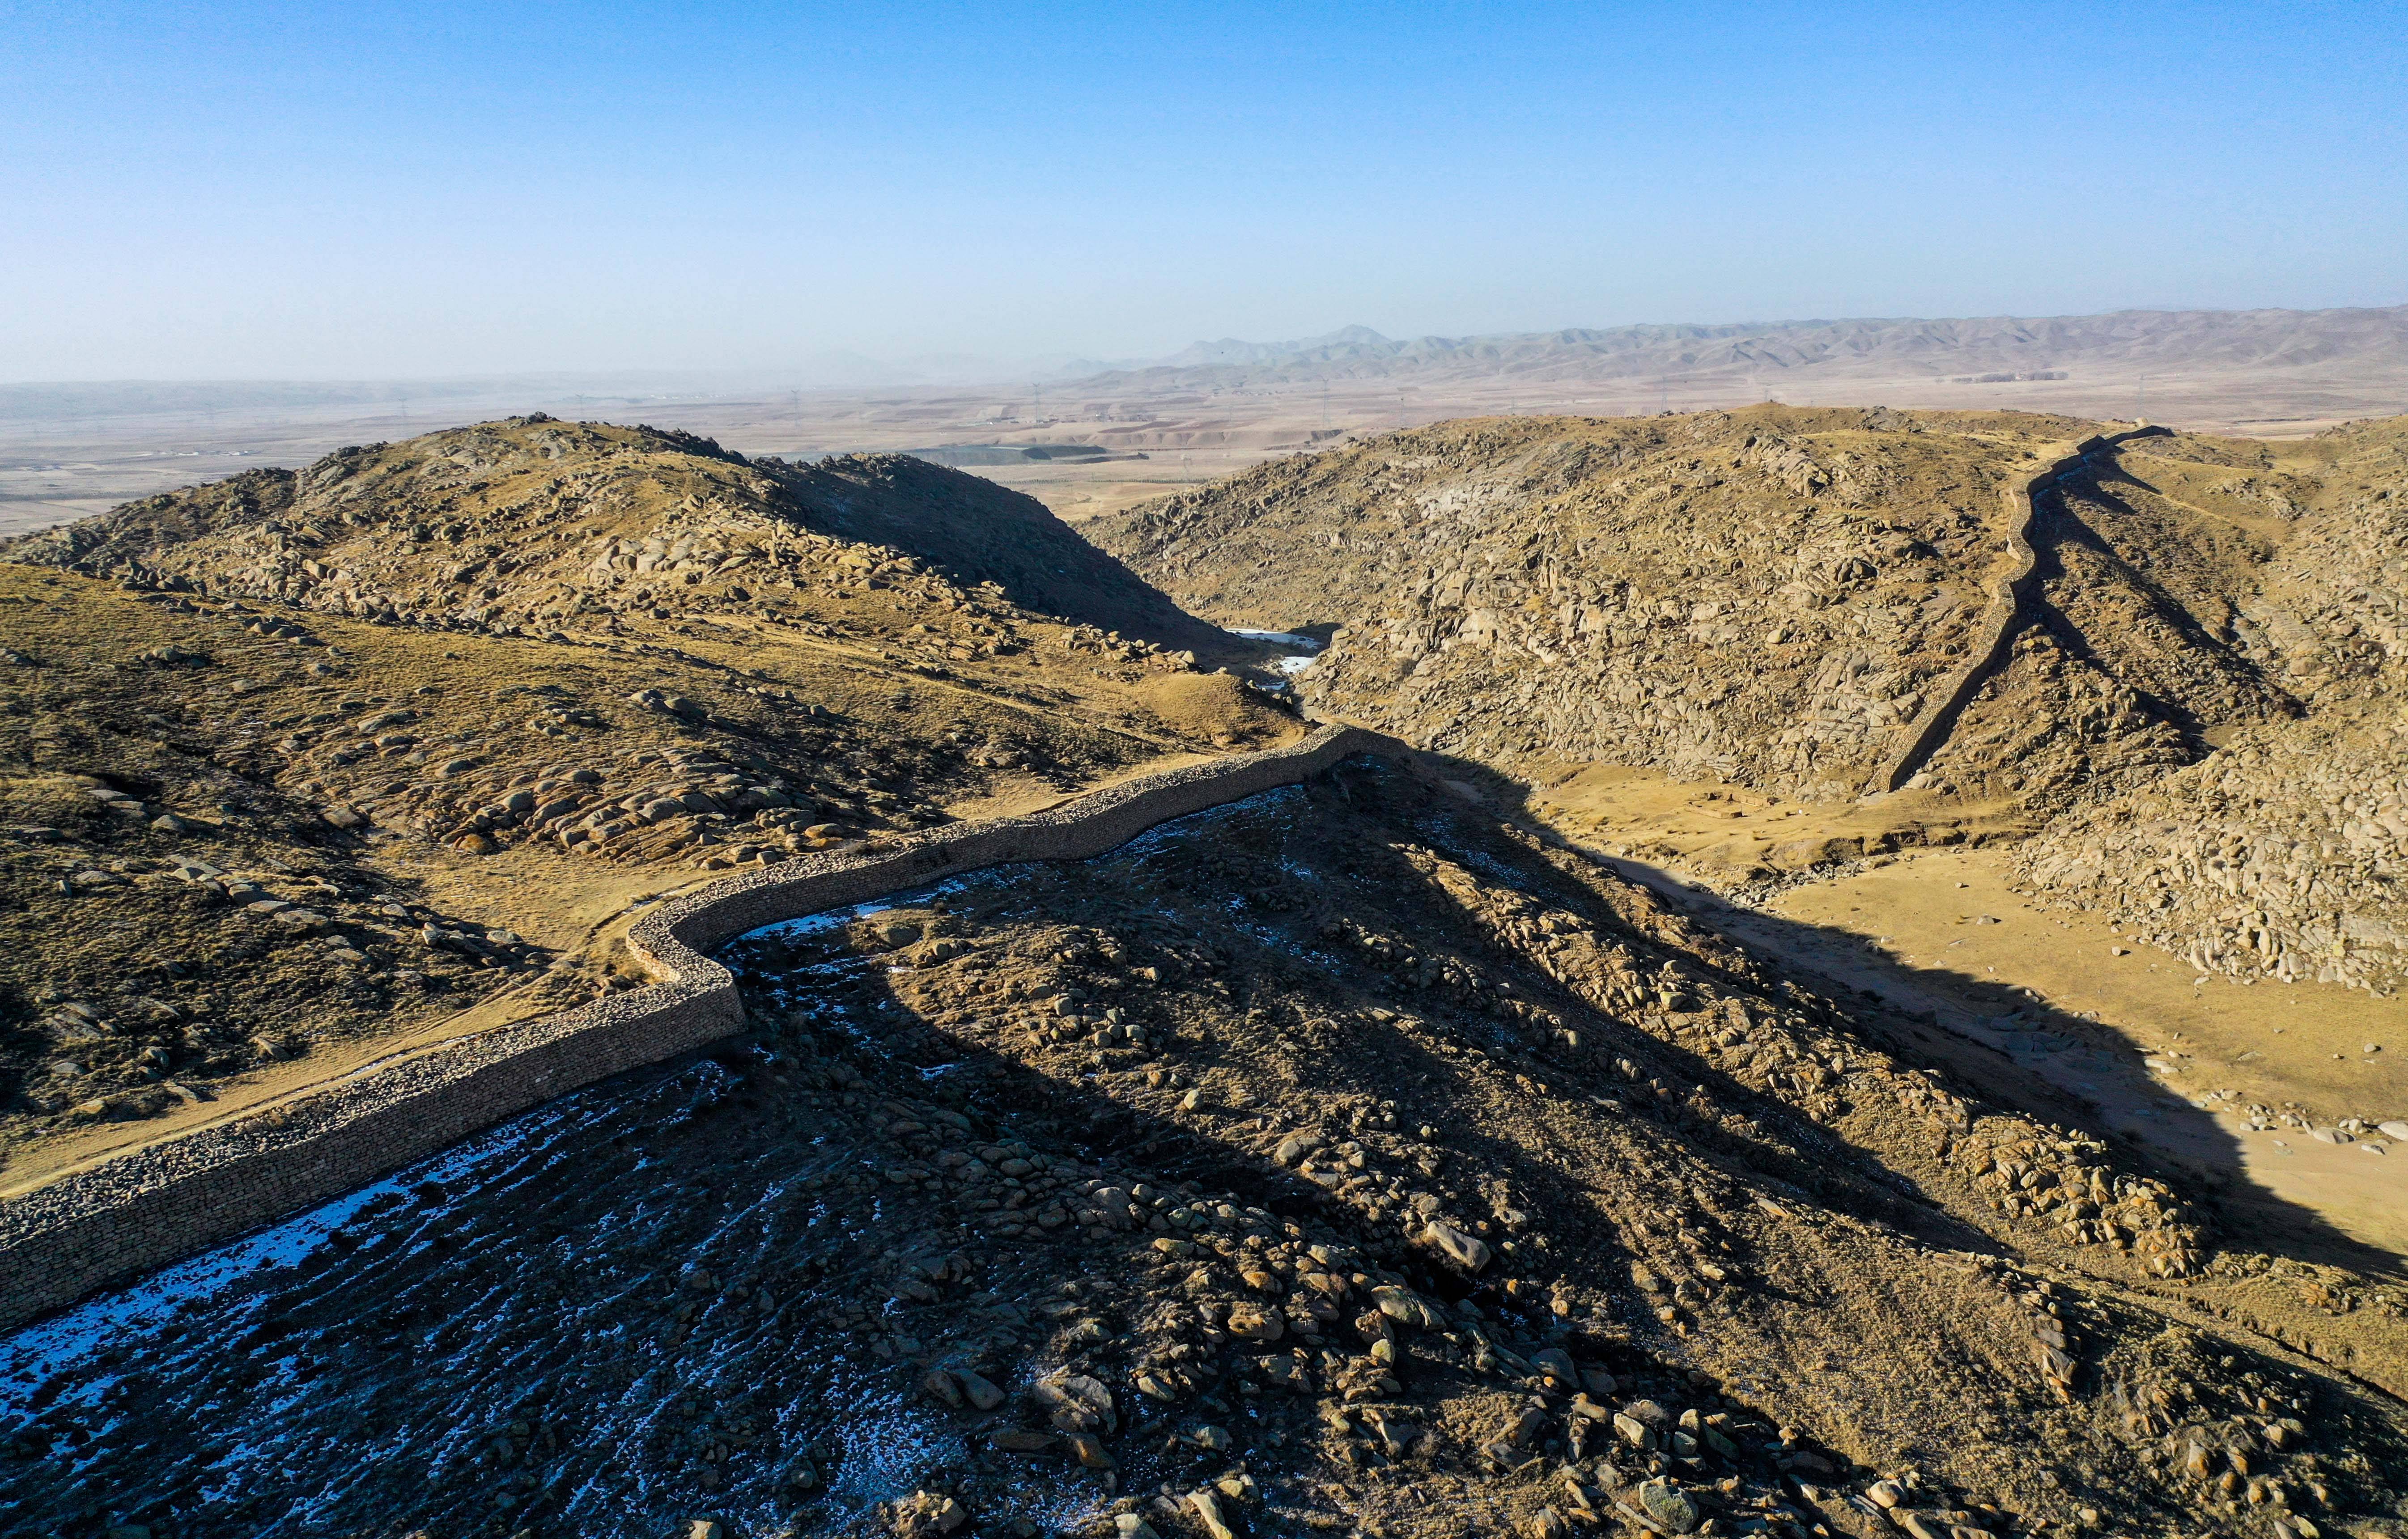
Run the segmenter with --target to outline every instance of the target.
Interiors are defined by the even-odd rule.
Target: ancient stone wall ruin
[[[2082,469],[2090,455],[2153,430],[2137,431],[2084,439],[2072,455],[2058,460],[2020,487],[2009,490],[2011,569],[1994,581],[1991,599],[1965,666],[1908,732],[1903,747],[1878,777],[1875,789],[1894,792],[1906,785],[1950,734],[1958,715],[2006,654],[2010,643],[2016,632],[2028,585],[2039,567],[2029,538],[2036,515],[2035,501],[2065,476]]]
[[[1401,754],[1402,745],[1361,729],[1327,725],[1293,747],[1239,755],[1143,777],[1037,815],[953,825],[874,851],[807,858],[728,878],[670,904],[631,929],[627,943],[661,983],[393,1058],[262,1109],[115,1156],[0,1204],[0,1330],[403,1168],[511,1115],[630,1068],[672,1057],[735,1032],[743,1021],[733,977],[707,953],[752,929],[840,905],[866,903],[962,872],[1014,862],[1089,859],[1164,821],[1300,781],[1356,753]]]

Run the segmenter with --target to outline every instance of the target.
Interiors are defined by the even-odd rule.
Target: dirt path
[[[2014,634],[2039,561],[2029,542],[2037,518],[2037,502],[2086,464],[2093,441],[2042,453],[2052,463],[2041,476],[2001,491],[2007,521],[2003,569],[1996,569],[1985,579],[1990,597],[1967,663],[1907,732],[1903,747],[1874,780],[1875,790],[1896,792],[1907,784],[1953,733],[1957,719],[1982,682],[1997,668]]]

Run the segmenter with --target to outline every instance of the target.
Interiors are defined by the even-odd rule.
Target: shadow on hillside
[[[2209,1245],[2229,1243],[2384,1276],[2408,1276],[2408,1258],[2353,1237],[2316,1212],[2272,1192],[2247,1174],[2240,1143],[2208,1110],[2165,1088],[2146,1066],[2150,1053],[2110,1027],[2065,1011],[2011,983],[1946,968],[1899,962],[1852,932],[1797,921],[1763,910],[1741,909],[1660,868],[1627,858],[1596,855],[1598,862],[1654,890],[1688,916],[1853,1011],[1855,1027],[1910,1064],[1944,1068],[1956,1092],[2104,1140],[2134,1170],[2167,1176],[2183,1196],[2203,1200],[2218,1219]]]
[[[2127,1167],[2171,1176],[2183,1195],[2226,1208],[2225,1234],[2245,1211],[2254,1247],[2271,1238],[2287,1252],[2379,1275],[2398,1272],[2401,1258],[2354,1239],[2316,1214],[2259,1187],[2244,1174],[2238,1144],[2207,1112],[2159,1089],[2142,1062],[2143,1052],[2107,1030],[1968,974],[1899,964],[1870,951],[1858,936],[1751,911],[1742,914],[1641,862],[1600,859],[1599,863],[1672,898],[1681,910],[1843,1007],[1853,1029],[1908,1063],[1946,1069],[1957,1094],[2100,1137]],[[1613,1045],[1605,1055],[1569,1056],[1498,1034],[1482,1047],[1491,1059],[1540,1072],[1574,1098],[1630,1099],[1631,1088],[1610,1068],[1612,1056],[1626,1054],[1651,1067],[1654,1077],[1701,1090],[1713,1103],[1740,1107],[1804,1148],[1843,1149],[1844,1138],[1691,1052],[1626,1026],[1517,960],[1512,973],[1527,998],[1541,999],[1589,1036]],[[1894,1201],[1902,1180],[1870,1150],[1849,1150],[1847,1180],[1835,1180],[1832,1167],[1727,1135],[1705,1121],[1685,1122],[1684,1134],[1772,1182],[1813,1193],[1825,1204],[1921,1233],[1930,1242],[1986,1249],[1991,1243],[1939,1208]],[[1328,1092],[1409,1102],[1456,1071],[1402,1032],[1383,1032],[1381,1040],[1318,1064]],[[1517,790],[1502,777],[1469,762],[1425,754],[1418,771],[1439,789],[1436,807],[1492,805],[1491,795]],[[1115,1133],[1111,1147],[1177,1147],[1232,1185],[1260,1180],[1252,1157],[1204,1153],[1195,1135],[1166,1120],[1142,1132]],[[1478,1155],[1534,1196],[1563,1187],[1563,1173],[1507,1141],[1482,1144]],[[1408,891],[1427,887],[1426,879],[1375,841],[1365,840],[1366,877]],[[2012,1031],[1966,1030],[1971,1015],[2014,1011]],[[1342,800],[1367,782],[1358,766],[1326,783]],[[1340,968],[1326,983],[1337,994],[1363,991]],[[1289,1181],[1287,1197],[1310,1202],[1317,1195],[1306,1183]],[[1479,943],[1468,930],[1446,940],[1469,955]],[[1103,1109],[1101,1100],[1092,1114],[1109,1120],[1132,1114]]]
[[[966,588],[993,581],[1015,603],[1065,620],[1218,659],[1228,639],[1215,625],[1186,613],[1169,596],[1061,520],[1039,500],[974,475],[907,455],[853,453],[812,463],[763,462],[793,496],[807,524],[843,537],[896,548],[925,561]]]
[[[1294,1221],[1312,1219],[1353,1236],[1427,1293],[1477,1303],[1521,1354],[1555,1342],[1624,1372],[1697,1360],[1665,1336],[1622,1275],[1653,1217],[1641,1171],[1662,1183],[1662,1202],[1681,1206],[1693,1168],[1736,1177],[1742,1207],[1751,1193],[1878,1224],[1927,1247],[2082,1263],[2088,1251],[2063,1251],[2046,1219],[1996,1224],[2000,1240],[1961,1218],[1967,1196],[1918,1189],[1914,1133],[1883,1117],[1878,1145],[1862,1144],[1680,1046],[1623,1024],[1516,960],[1504,967],[1524,999],[1547,1005],[1582,1034],[1586,1052],[1565,1053],[1443,1005],[1403,1006],[1448,1022],[1533,1095],[1500,1119],[1492,1076],[1484,1099],[1455,1052],[1440,1053],[1398,1024],[1349,1023],[1339,1049],[1315,1053],[1297,1081],[1312,1094],[1231,1112],[1202,1127],[1168,1114],[1176,1090],[1148,1091],[1097,1077],[1144,1066],[1135,1054],[1095,1053],[1084,1076],[1009,1058],[918,1013],[897,991],[882,994],[876,1050],[935,1077],[965,1110],[982,1110],[1165,1185],[1192,1180]],[[2015,1114],[2101,1137],[2109,1151],[2089,1161],[2131,1175],[2161,1174],[2209,1219],[2208,1253],[2227,1243],[2396,1276],[2400,1258],[2355,1240],[2320,1217],[2245,1180],[2234,1142],[2201,1111],[2150,1094],[2149,1109],[2198,1149],[2180,1161],[2163,1155],[2164,1138],[2130,1139],[2104,1113],[2123,1088],[2150,1091],[2136,1052],[2122,1049],[2095,1100],[2063,1089],[2009,1053],[1953,1037],[1884,979],[1866,988],[1810,976],[1807,986],[1842,1008],[1848,1032],[1909,1066],[1943,1070],[1947,1089],[1983,1111]],[[1447,1170],[1499,1183],[1552,1246],[1505,1258],[1474,1279],[1398,1238],[1421,1227],[1397,1208],[1374,1220],[1267,1157],[1280,1136],[1349,1105],[1385,1102],[1446,1129]],[[1337,1014],[1399,1002],[1342,962],[1332,968],[1293,920],[1311,917],[1274,906],[1262,949],[1237,958],[1231,974],[1311,964],[1323,976],[1293,995]],[[1609,1295],[1612,1318],[1559,1321],[1494,1285],[1511,1276],[1573,1279]],[[1297,818],[1326,830],[1354,812],[1383,768],[1358,760],[1322,778]],[[1411,885],[1424,905],[1447,902],[1428,877],[1398,860],[1369,859],[1359,874],[1366,883]],[[1471,925],[1446,915],[1413,938],[1476,957]],[[1832,1299],[1788,1295],[1769,1274],[1753,1280],[1758,1298],[1815,1314]],[[1881,1296],[1893,1285],[1885,1275],[1842,1267],[1826,1286]],[[2036,1031],[2072,1036],[2088,1024],[2028,1005]],[[1796,924],[1776,945],[1784,952],[1805,939],[1854,947],[1855,938]],[[1439,778],[1469,786],[1478,768],[1432,758],[1422,766]],[[1463,791],[1433,796],[1418,827],[1427,834]],[[1899,969],[1914,982],[1980,983],[1939,969]],[[2124,1264],[2103,1246],[2091,1264],[2112,1279]],[[2355,1370],[2386,1379],[2392,1365],[2369,1360]],[[1476,834],[1461,847],[1468,864],[1482,865]],[[1534,896],[1548,885],[1544,874],[1523,869]],[[1639,1064],[1638,1086],[1614,1062],[1626,1056]],[[1486,1216],[1449,1202],[1449,1220]],[[2300,1346],[2280,1322],[2265,1327],[2274,1339]],[[1734,937],[1754,957],[1776,948]],[[1040,922],[1097,922],[1059,914]],[[1808,971],[1783,960],[1780,976]],[[1424,841],[1452,856],[1443,836]]]
[[[1571,1176],[1562,1156],[1592,1119],[1670,1124],[1708,1162],[1743,1169],[1758,1188],[1912,1233],[1928,1245],[1992,1249],[1984,1235],[1917,1199],[1871,1158],[1848,1149],[1840,1135],[1690,1055],[1601,1015],[1525,963],[1507,967],[1520,997],[1543,1000],[1599,1047],[1571,1054],[1541,1045],[1518,1023],[1459,1003],[1413,993],[1391,976],[1323,952],[1312,930],[1326,910],[1273,891],[1239,890],[1233,899],[1248,910],[1231,975],[1299,986],[1264,995],[1274,1012],[1293,1005],[1352,1015],[1383,1005],[1427,1023],[1420,1035],[1401,1021],[1352,1020],[1338,1036],[1302,1021],[1277,1029],[1282,1047],[1297,1054],[1312,1102],[1331,1106],[1396,1104],[1406,1131],[1422,1120],[1448,1128],[1440,1147],[1504,1183],[1518,1208],[1541,1214],[1555,1248],[1513,1268],[1601,1277],[1604,1263],[1628,1260],[1618,1230],[1598,1218],[1594,1190]],[[1010,1107],[1087,1152],[1147,1163],[1168,1182],[1193,1180],[1239,1192],[1283,1216],[1359,1227],[1362,1216],[1310,1181],[1263,1160],[1272,1135],[1312,1124],[1318,1113],[1296,1102],[1226,1113],[1210,1135],[1099,1090],[1094,1076],[1152,1067],[1150,1057],[1128,1048],[1092,1051],[1086,1079],[1072,1080],[1018,1063],[926,1019],[894,988],[874,987],[876,998],[848,1018],[875,1051],[937,1077],[963,1107]],[[1289,828],[1323,834],[1365,810],[1364,832],[1388,837],[1355,840],[1349,886],[1446,915],[1450,903],[1391,841],[1402,825],[1433,831],[1464,806],[1457,794],[1414,787],[1418,817],[1381,807],[1383,770],[1355,762],[1304,793],[1315,801]],[[1474,1064],[1549,1085],[1499,1133],[1471,1079]],[[1483,943],[1475,926],[1455,920],[1444,935],[1426,925],[1412,937],[1432,955],[1477,956]],[[1755,1140],[1684,1108],[1696,1093],[1775,1131],[1776,1139]],[[1010,867],[966,877],[961,901],[991,896],[1017,879]],[[1240,1045],[1204,1044],[1202,1061],[1261,1075]],[[1469,1290],[1449,1269],[1413,1263],[1419,1281],[1452,1298]],[[1096,923],[1074,898],[1039,922]],[[887,899],[879,906],[915,907],[934,890]],[[1184,876],[1164,876],[1166,890],[1195,899]],[[1642,1084],[1615,1070],[1617,1057],[1638,1062]],[[1466,858],[1499,870],[1490,850],[1471,848]],[[1178,1090],[1137,1090],[1168,1108]],[[1398,914],[1346,907],[1396,925]],[[1094,863],[1133,859],[1126,846]],[[1161,1066],[1190,1069],[1184,1054]]]
[[[2000,980],[1938,967],[1904,964],[1872,948],[1862,935],[1735,905],[1648,862],[1592,851],[1548,830],[1541,836],[1670,900],[1680,911],[1853,1011],[1852,1026],[1910,1064],[1942,1067],[1955,1076],[1957,1092],[2105,1140],[2131,1168],[2170,1177],[2183,1193],[2220,1212],[2211,1246],[2246,1233],[2241,1246],[2388,1277],[2408,1275],[2408,1258],[2353,1237],[2318,1213],[2270,1190],[2246,1173],[2241,1146],[2212,1114],[2161,1085],[2144,1063],[2150,1052],[2108,1026],[2077,1017]],[[1433,781],[1469,805],[1504,810],[1533,830],[1542,826],[1528,805],[1529,787],[1479,762],[1426,752],[1419,757]],[[1985,1019],[2015,1017],[2005,1031],[1984,1026]]]
[[[1494,1337],[1522,1356],[1556,1342],[1625,1378],[1627,1393],[1694,1403],[1690,1348],[1667,1333],[1625,1276],[1624,1225],[1664,1218],[1692,1173],[1758,1193],[1889,1225],[1928,1246],[1996,1253],[2000,1247],[1924,1199],[1876,1157],[1699,1058],[1576,1001],[1530,966],[1480,959],[1603,1046],[1577,1055],[1534,1045],[1503,1016],[1429,999],[1413,1008],[1444,1029],[1417,1035],[1398,1021],[1285,1022],[1311,1083],[1269,1117],[1239,1105],[1200,1129],[1168,1115],[1176,1087],[1145,1088],[1136,1052],[1096,1048],[1088,1066],[1026,1064],[913,1008],[883,952],[815,970],[766,965],[744,979],[754,1032],[548,1104],[387,1182],[383,1239],[338,1235],[193,1309],[97,1332],[41,1391],[62,1418],[137,1358],[143,1389],[110,1416],[111,1460],[52,1461],[20,1489],[20,1518],[71,1517],[96,1489],[136,1489],[161,1511],[197,1512],[221,1472],[183,1454],[234,1435],[294,1450],[241,1486],[246,1528],[263,1527],[314,1487],[359,1494],[338,1516],[360,1523],[493,1498],[485,1482],[423,1491],[423,1461],[366,1459],[360,1405],[396,1424],[449,1423],[466,1400],[510,1414],[545,1384],[580,1386],[560,1413],[579,1432],[558,1460],[550,1510],[587,1480],[651,1480],[654,1507],[746,1512],[777,1497],[777,1468],[739,1458],[704,1495],[689,1454],[638,1437],[666,1403],[718,1385],[826,1425],[913,1387],[922,1336],[937,1344],[985,1298],[1028,1303],[1128,1266],[1127,1235],[1099,1242],[1072,1221],[995,1243],[973,1192],[934,1179],[954,1138],[918,1121],[932,1100],[968,1118],[970,1142],[1018,1137],[1168,1188],[1186,1181],[1290,1220],[1314,1220],[1440,1299],[1474,1301]],[[1276,1135],[1330,1111],[1383,1102],[1445,1128],[1446,1170],[1501,1183],[1546,1239],[1472,1278],[1405,1243],[1401,1209],[1374,1219],[1266,1155]],[[1431,759],[1427,779],[1353,760],[1256,824],[1268,853],[1354,823],[1361,890],[1425,919],[1419,945],[1469,951],[1477,933],[1394,840],[1399,830],[1473,866],[1505,845],[1485,817],[1451,818],[1480,770]],[[1248,831],[1189,827],[1198,886],[1161,876],[1162,891],[1244,907],[1242,954],[1225,975],[1315,983],[1315,1004],[1377,1004],[1380,975],[1316,951],[1317,907],[1290,886],[1225,891],[1211,862]],[[1819,991],[1859,1005],[1856,1028],[1919,1063],[1944,1058],[1991,1103],[2080,1125],[2085,1116],[2011,1062],[1970,1058],[1928,1025],[1832,984]],[[1147,1451],[1178,1421],[1247,1406],[1246,1436],[1314,1418],[1310,1398],[1240,1400],[1227,1383],[1175,1410],[1130,1397],[1122,1453],[1132,1489],[1211,1472]],[[1808,1270],[1880,1296],[1896,1250],[1841,1248]],[[1504,1290],[1503,1278],[1575,1279],[1610,1299],[1610,1317],[1555,1318],[1541,1288]],[[1417,1396],[1494,1389],[1423,1355],[1408,1332],[1399,1375]],[[904,1285],[912,1258],[935,1261],[951,1247],[975,1257],[974,1276],[922,1294]],[[954,1424],[934,1412],[927,1468],[976,1469]],[[901,1461],[870,1472],[893,1488],[846,1487],[862,1502],[908,1490],[924,1467]],[[1526,860],[1485,874],[1580,902]],[[1012,1389],[1030,1360],[1026,1322],[995,1370]],[[253,1386],[286,1360],[301,1365],[272,1395],[227,1395],[228,1380]],[[1278,1068],[1207,1039],[1198,1053],[1269,1077]],[[1687,1110],[1698,1090],[1773,1136]],[[2304,1215],[2295,1231],[2301,1246],[2352,1248]],[[1532,1080],[1527,1095],[1501,1097],[1482,1063]],[[1813,1377],[1821,1367],[1784,1356],[1753,1376]],[[813,1192],[832,1180],[859,1197],[843,1218]],[[1350,1354],[1354,1304],[1320,1335]],[[1756,1329],[1743,1310],[1716,1322],[1711,1339]],[[1006,867],[965,879],[1008,889],[1021,874]],[[810,1088],[840,1068],[844,1104]],[[795,1018],[764,987],[791,977]],[[1820,1295],[1787,1299],[1802,1315],[1832,1304]],[[1127,845],[1092,865],[1149,858]],[[681,1266],[720,1275],[690,1289]],[[1450,1218],[1492,1218],[1450,1203]]]

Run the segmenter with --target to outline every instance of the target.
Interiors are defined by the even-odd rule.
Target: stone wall
[[[1984,681],[2003,660],[2016,630],[2028,585],[2037,570],[2039,560],[2028,540],[2036,519],[2036,498],[2069,475],[2082,469],[2093,454],[2106,451],[2128,438],[2164,430],[2145,429],[2083,439],[2072,454],[2057,460],[2021,487],[2008,491],[2012,569],[1994,583],[1991,598],[1963,668],[1907,733],[1904,745],[1876,779],[1874,790],[1892,792],[1902,788],[1948,737],[1957,718]]]
[[[1357,728],[1326,725],[1296,746],[1207,762],[1134,779],[1034,816],[950,825],[869,852],[805,858],[719,881],[645,918],[628,933],[629,948],[662,980],[652,986],[388,1059],[267,1108],[128,1151],[0,1204],[0,1330],[7,1328],[411,1164],[519,1111],[633,1067],[671,1057],[737,1031],[743,1019],[733,977],[706,954],[730,939],[764,925],[886,896],[957,874],[1000,864],[1093,858],[1161,822],[1302,780],[1356,753],[1403,754],[1403,744]]]

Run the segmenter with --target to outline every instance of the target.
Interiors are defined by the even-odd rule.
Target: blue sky
[[[2377,305],[2408,302],[2408,7],[2398,5],[564,5],[59,6],[0,5],[0,378],[400,377],[542,369],[808,370],[825,354],[1148,357],[1204,336],[1285,337],[1361,322],[1398,335],[1675,321],[2078,312],[2121,307]]]

